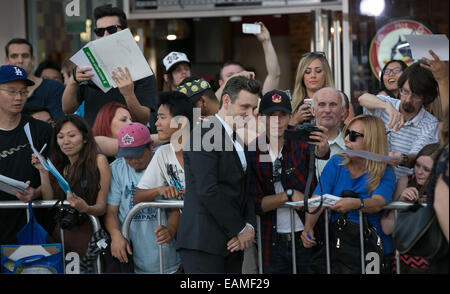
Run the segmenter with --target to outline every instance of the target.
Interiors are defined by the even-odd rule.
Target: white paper
[[[22,258],[35,255],[42,255],[47,256],[51,255],[48,251],[43,248],[45,247],[34,245],[21,245],[18,249],[13,252],[8,258],[14,261],[16,261]]]
[[[404,35],[408,43],[409,43],[413,59],[418,60],[424,57],[432,60],[434,59],[428,52],[430,49],[439,57],[441,61],[449,61],[449,41],[446,35],[442,34],[429,34],[427,35]]]
[[[96,58],[103,71],[108,76],[108,81],[113,87],[117,87],[116,83],[112,80],[112,72],[116,71],[117,74],[117,68],[120,67],[125,71],[125,67],[128,67],[132,80],[134,81],[153,75],[153,73],[147,61],[138,46],[129,29],[126,29],[103,38],[93,41],[89,47]]]
[[[135,81],[153,75],[153,72],[133,37],[129,29],[126,29],[105,37],[96,40],[89,43],[69,59],[80,67],[89,67],[93,68],[89,73],[94,73],[94,77],[90,80],[106,93],[112,87],[117,88],[116,84],[112,78],[112,72],[117,70],[120,66],[125,73],[125,66],[129,69],[132,80]],[[105,87],[96,71],[92,63],[86,55],[84,48],[88,48],[98,65],[99,70],[103,73],[107,82],[111,87]]]
[[[92,68],[92,66],[82,49],[75,54],[70,58],[71,61],[79,67],[90,67]],[[93,73],[94,75],[91,79],[91,81],[99,87],[105,93],[109,91],[112,87],[104,87],[100,80],[100,79],[96,72],[93,69],[84,73]],[[86,46],[82,47],[84,48],[90,45],[93,42],[89,42]]]
[[[347,150],[342,150],[341,153],[343,153],[352,155],[371,160],[375,161],[380,162],[390,163],[392,160],[401,159],[402,159],[402,157],[394,156],[386,156],[371,152],[363,150],[349,150],[345,149]]]
[[[2,175],[0,175],[0,190],[12,195],[15,195],[13,191],[21,191],[23,192],[27,187],[28,189],[28,184],[25,183]]]
[[[73,194],[68,183],[64,178],[58,171],[56,168],[52,163],[49,158],[47,158],[48,168],[51,173],[57,178],[58,183],[60,187],[64,192],[66,195],[67,193],[68,190],[71,194]]]
[[[326,207],[334,206],[336,202],[340,200],[342,198],[340,197],[329,194],[324,194],[322,198],[323,198],[323,206]],[[308,201],[308,206],[314,207],[318,207],[319,206],[321,201],[321,197],[319,196],[320,197],[309,198]],[[286,202],[287,205],[293,206],[295,207],[300,206],[304,206],[304,200],[300,201],[292,202]]]
[[[29,123],[28,123],[24,126],[24,130],[33,152],[39,160],[46,170],[48,170],[48,167],[44,159],[34,146],[29,125]]]
[[[51,162],[49,158],[47,158],[47,162],[36,149],[33,145],[33,143],[29,125],[29,123],[28,123],[24,126],[24,130],[26,134],[28,140],[34,153],[37,157],[46,170],[50,171],[57,179],[58,183],[61,188],[65,193],[66,194],[68,190],[72,195],[72,192],[68,183],[61,175]]]

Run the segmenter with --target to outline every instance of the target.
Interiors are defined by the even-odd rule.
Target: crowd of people
[[[162,246],[164,273],[257,273],[257,251],[261,250],[263,273],[292,273],[292,244],[295,244],[296,273],[301,274],[317,273],[312,265],[324,246],[324,222],[336,223],[343,215],[348,222],[359,223],[359,212],[363,213],[380,238],[383,250],[381,273],[395,273],[398,266],[403,273],[448,273],[448,255],[430,258],[401,254],[397,265],[392,237],[395,221],[393,212],[384,207],[394,201],[426,203],[433,206],[448,248],[448,99],[448,62],[443,62],[431,50],[432,60],[425,58],[409,66],[400,60],[390,60],[381,71],[379,91],[361,95],[355,105],[345,93],[335,88],[332,72],[324,52],[305,53],[299,61],[293,91],[279,89],[280,69],[268,28],[260,21],[261,33],[255,35],[264,50],[267,76],[261,80],[237,62],[227,60],[219,70],[217,87],[191,73],[191,60],[182,52],[170,52],[162,61],[164,68],[164,90],[158,93],[155,75],[134,82],[127,68],[120,68],[112,74],[117,87],[104,92],[91,81],[90,67],[79,68],[66,61],[62,67],[49,60],[42,62],[33,74],[33,47],[27,40],[16,38],[6,44],[4,65],[0,67],[0,174],[28,184],[28,188],[13,195],[0,191],[0,201],[66,200],[77,213],[77,223],[61,232],[61,225],[53,210],[38,209],[37,218],[55,242],[64,242],[65,252],[76,252],[81,258],[86,255],[93,231],[88,215],[96,216],[110,237],[109,252],[121,264],[132,264],[131,271],[137,273],[160,273],[159,246]],[[122,9],[105,5],[94,10],[95,38],[102,38],[127,28],[127,19]],[[0,244],[17,244],[16,233],[27,223],[24,209],[9,209],[0,211]],[[183,200],[183,209],[162,209],[159,225],[157,208],[145,208],[133,217],[127,239],[121,229],[127,215],[137,203],[164,200]],[[316,198],[327,194],[343,197],[330,207],[330,220],[324,218],[324,208],[296,206],[292,217],[286,203]],[[33,152],[23,129],[29,124],[34,146],[44,158],[48,158],[69,184],[70,190],[64,188]],[[261,235],[261,249],[256,247],[256,233]],[[260,227],[256,226],[256,216],[260,217]],[[346,197],[349,190],[357,197]]]

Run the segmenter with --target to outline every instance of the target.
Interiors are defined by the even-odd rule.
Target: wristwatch
[[[292,197],[294,193],[292,189],[287,189],[286,192],[287,197],[289,202],[292,202]]]
[[[401,166],[407,166],[409,159],[407,154],[402,154],[402,161],[400,165]]]

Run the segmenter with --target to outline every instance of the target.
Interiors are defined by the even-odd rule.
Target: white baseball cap
[[[190,62],[186,54],[179,52],[170,52],[165,58],[164,56],[163,62],[165,69],[166,72],[168,72],[172,66],[173,66],[181,62],[185,62],[189,64],[190,64]]]

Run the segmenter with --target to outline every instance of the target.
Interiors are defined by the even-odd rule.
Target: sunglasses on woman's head
[[[355,142],[358,136],[359,137],[364,137],[364,134],[351,130],[349,130],[347,129],[345,133],[345,137],[349,136],[349,140],[352,142]]]
[[[302,54],[302,57],[311,56],[309,55],[319,56],[326,57],[326,56],[325,52],[321,51],[315,51],[313,52],[309,52]]]
[[[120,28],[122,29],[122,26],[118,25],[114,25],[104,28],[96,28],[94,29],[94,33],[99,37],[103,37],[106,30],[109,34],[113,34],[117,32],[119,27]]]

